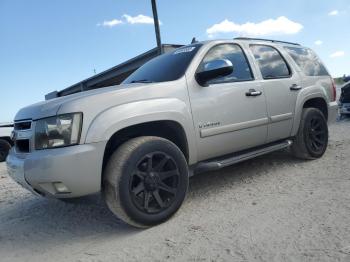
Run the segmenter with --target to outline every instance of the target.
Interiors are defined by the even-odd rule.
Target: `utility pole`
[[[157,43],[158,53],[161,54],[162,52],[161,39],[159,25],[159,21],[158,17],[156,4],[156,0],[151,0],[152,5],[152,9],[154,22],[156,38]]]

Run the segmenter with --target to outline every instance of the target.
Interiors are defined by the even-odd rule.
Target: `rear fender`
[[[323,98],[328,106],[328,100],[327,95],[324,89],[323,88],[319,88],[316,86],[310,86],[312,87],[303,88],[299,93],[297,98],[294,116],[293,125],[292,129],[291,136],[295,136],[297,134],[299,127],[304,104],[309,100],[315,98]]]

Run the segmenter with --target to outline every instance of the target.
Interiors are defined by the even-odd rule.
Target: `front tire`
[[[295,157],[302,159],[316,159],[322,157],[326,150],[328,145],[328,129],[327,122],[323,113],[319,110],[315,108],[304,108],[302,112],[302,116],[298,132],[294,140],[292,147],[292,152]]]
[[[103,193],[105,200],[109,208],[114,214],[125,222],[133,226],[143,228],[159,224],[167,220],[177,211],[183,202],[187,193],[189,176],[187,162],[181,150],[173,143],[168,140],[158,137],[145,136],[132,139],[126,142],[122,145],[113,153],[108,162],[104,172]]]

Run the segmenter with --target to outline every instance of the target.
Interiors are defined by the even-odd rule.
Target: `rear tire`
[[[104,171],[103,194],[108,207],[115,215],[125,222],[135,227],[144,228],[159,224],[170,218],[179,208],[183,202],[187,192],[189,179],[187,162],[181,150],[173,143],[168,140],[158,137],[145,136],[132,139],[126,142],[115,151],[110,158]]]
[[[322,157],[326,150],[328,145],[328,129],[327,122],[323,113],[319,110],[315,108],[303,108],[301,120],[298,132],[294,140],[292,147],[292,152],[295,157],[302,159],[316,159]]]
[[[3,139],[0,139],[0,162],[1,162],[5,161],[10,149],[11,149],[11,144],[7,141]]]

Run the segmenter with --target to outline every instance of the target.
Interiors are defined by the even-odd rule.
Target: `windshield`
[[[145,83],[160,82],[171,81],[176,80],[183,76],[188,66],[202,44],[197,43],[179,48],[169,53],[164,54],[157,57],[153,59],[146,63],[129,76],[128,78],[123,81],[123,84],[132,83],[139,83],[137,82]]]

